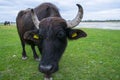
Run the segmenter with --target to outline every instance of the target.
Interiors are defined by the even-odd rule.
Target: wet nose
[[[51,65],[40,65],[40,71],[44,73],[49,73],[52,69],[53,66]]]

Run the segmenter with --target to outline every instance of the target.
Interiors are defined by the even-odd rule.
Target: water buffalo
[[[47,76],[45,77],[49,77],[50,75],[58,70],[58,65],[61,57],[63,53],[64,52],[67,45],[67,38],[71,40],[75,40],[82,37],[86,37],[87,35],[84,31],[77,29],[73,29],[73,27],[76,27],[80,22],[83,16],[83,9],[81,5],[79,4],[77,4],[78,8],[78,12],[76,16],[73,20],[66,21],[66,20],[62,18],[59,12],[57,7],[54,5],[50,3],[44,3],[40,5],[33,9],[21,10],[18,14],[17,19],[16,17],[17,27],[18,33],[21,41],[22,49],[22,59],[27,59],[26,51],[25,49],[25,45],[28,44],[31,46],[33,53],[34,59],[39,60],[39,58],[36,52],[35,47],[36,46],[37,46],[41,54],[41,59],[39,63],[39,67],[38,67],[40,72],[44,73]]]
[[[5,25],[10,25],[10,22],[9,21],[5,21],[4,24]]]

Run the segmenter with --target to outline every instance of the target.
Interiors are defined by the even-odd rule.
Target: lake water
[[[119,30],[120,30],[120,22],[82,22],[79,24],[79,28],[93,28],[106,29]]]

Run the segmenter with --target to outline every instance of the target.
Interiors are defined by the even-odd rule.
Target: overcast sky
[[[0,22],[7,21],[15,21],[17,14],[20,10],[23,10],[27,8],[34,8],[44,2],[50,2],[54,4],[58,7],[60,12],[62,16],[63,17],[68,20],[69,19],[73,19],[77,13],[77,9],[76,4],[81,4],[83,6],[84,12],[83,20],[99,20],[120,19],[120,0],[0,0]]]

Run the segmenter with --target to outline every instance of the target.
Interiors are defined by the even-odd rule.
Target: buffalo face
[[[40,27],[39,31],[39,35],[41,38],[41,42],[39,46],[42,49],[40,50],[42,55],[40,63],[39,68],[40,71],[46,74],[50,74],[57,71],[58,69],[58,63],[66,47],[67,43],[66,30],[65,32],[66,26],[66,24],[64,20],[60,18],[59,18],[49,17],[51,18],[46,18],[43,20],[41,22],[39,27]]]
[[[31,31],[26,32],[24,36],[24,39],[31,41],[32,41],[38,45],[39,47],[39,49],[41,53],[41,60],[39,64],[39,68],[40,72],[47,74],[50,74],[56,72],[58,69],[58,64],[61,57],[63,53],[64,52],[67,45],[67,38],[71,40],[77,39],[83,37],[87,36],[86,35],[86,33],[81,30],[68,28],[67,27],[66,21],[64,19],[57,17],[51,17],[43,19],[39,25],[39,29],[38,29]]]

